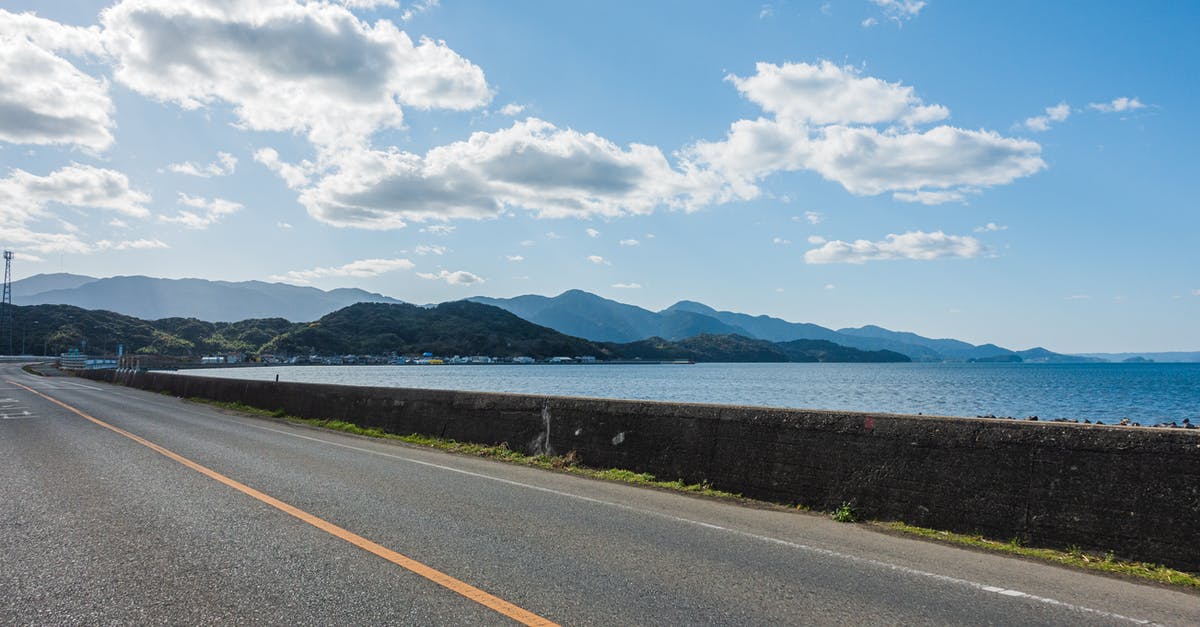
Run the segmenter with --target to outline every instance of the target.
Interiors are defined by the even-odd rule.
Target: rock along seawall
[[[89,371],[82,376],[180,396],[239,403],[307,418],[342,420],[399,434],[419,434],[485,444],[504,444],[527,453],[564,454],[573,450],[585,466],[621,468],[713,487],[758,499],[831,510],[848,501],[861,516],[1002,539],[1017,538],[1034,545],[1112,552],[1118,556],[1200,573],[1200,430],[1124,427],[598,399],[397,388],[380,388],[207,378],[160,372],[119,372]]]

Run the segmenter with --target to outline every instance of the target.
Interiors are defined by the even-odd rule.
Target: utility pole
[[[11,299],[11,262],[14,256],[13,251],[5,250],[3,256],[5,263],[2,298],[0,298],[0,330],[7,338],[7,354],[13,354],[13,315]]]

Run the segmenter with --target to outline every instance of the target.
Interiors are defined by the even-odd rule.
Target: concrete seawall
[[[1200,573],[1200,430],[1161,429],[766,408],[392,388],[377,388],[204,378],[167,373],[95,371],[81,375],[154,391],[250,405],[308,418],[337,419],[400,434],[415,433],[486,444],[503,443],[528,453],[576,454],[586,466],[622,468],[691,483],[706,482],[716,488],[766,500],[828,510],[849,501],[862,516],[1003,539],[1016,538],[1037,545],[1113,552],[1117,555]]]

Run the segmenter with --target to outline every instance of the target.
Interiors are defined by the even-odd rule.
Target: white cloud
[[[689,209],[702,203],[716,189],[711,174],[674,170],[658,148],[634,143],[624,149],[596,135],[558,128],[548,122],[531,118],[495,132],[476,132],[467,140],[433,148],[423,156],[394,149],[350,151],[339,154],[338,170],[300,193],[300,201],[316,219],[335,225],[377,229],[400,228],[413,221],[498,217],[507,207],[522,207],[542,217],[645,215],[660,207]]]
[[[276,226],[281,229],[285,229],[285,230],[294,228],[292,224],[286,222],[280,221],[281,222],[277,222]]]
[[[772,241],[774,245],[790,245],[792,242],[786,239],[778,237],[774,237]]]
[[[502,115],[512,117],[518,115],[524,111],[526,106],[515,103],[508,103],[498,111]]]
[[[808,243],[815,245],[821,245],[825,244],[828,240],[824,237],[819,235],[812,235],[807,238]]]
[[[945,107],[923,104],[911,88],[862,75],[855,69],[824,61],[819,64],[757,65],[757,74],[749,78],[729,78],[750,99],[775,115],[774,119],[739,120],[733,123],[723,142],[698,142],[681,151],[689,166],[715,175],[722,186],[720,193],[710,193],[709,198],[757,198],[759,180],[777,172],[807,170],[818,173],[856,195],[874,195],[887,192],[903,192],[918,200],[920,192],[971,193],[982,188],[1011,182],[1045,168],[1040,145],[1030,140],[1003,137],[993,131],[960,129],[943,124],[920,132],[910,126],[936,121],[949,115]]]
[[[402,106],[464,110],[484,106],[491,98],[482,70],[441,43],[426,39],[415,43],[391,22],[382,19],[370,25],[360,20],[345,7],[321,2],[296,3],[277,0],[258,2],[186,3],[169,0],[125,0],[101,13],[104,48],[115,59],[115,78],[138,93],[194,110],[220,101],[231,104],[242,126],[251,130],[304,132],[319,147],[361,146],[374,130],[402,125]]]
[[[220,198],[210,199],[190,196],[184,193],[180,193],[178,203],[195,210],[181,210],[174,216],[160,216],[159,219],[164,222],[179,224],[187,228],[197,230],[205,229],[221,220],[225,217],[243,208],[241,204]]]
[[[149,211],[143,206],[152,200],[149,195],[131,188],[127,175],[116,171],[73,163],[45,176],[38,176],[19,169],[13,169],[8,178],[0,179],[0,223],[7,225],[25,225],[32,219],[44,216],[48,205],[57,204],[79,208],[94,208],[114,211],[127,216],[141,218],[148,217]]]
[[[239,161],[234,155],[224,152],[217,152],[217,160],[206,165],[202,166],[190,161],[168,165],[166,169],[172,172],[202,178],[220,177],[233,174]],[[274,150],[267,149],[258,151],[255,156],[257,161],[259,153],[264,153],[264,157],[270,157],[265,151],[274,154]],[[274,157],[277,159],[277,152]]]
[[[619,289],[641,289],[642,285],[638,283],[615,283],[611,287]]]
[[[874,124],[898,121],[910,126],[938,121],[948,117],[949,111],[941,105],[925,105],[912,88],[863,75],[854,66],[839,66],[827,60],[818,64],[788,63],[781,65],[758,62],[755,75],[744,78],[731,74],[726,77],[747,98],[783,122],[807,124]]]
[[[943,190],[937,191],[921,190],[914,192],[893,192],[893,199],[898,201],[935,205],[951,202],[966,202],[969,194],[978,193],[978,189],[968,188],[961,188],[954,190]]]
[[[632,247],[639,246],[640,244],[639,240],[635,239],[623,239],[619,241],[619,246]]]
[[[1046,107],[1044,115],[1028,118],[1024,122],[1025,127],[1036,132],[1047,131],[1051,126],[1051,122],[1055,123],[1064,121],[1071,115],[1071,108],[1067,103],[1063,102],[1052,107]]]
[[[54,233],[34,231],[22,225],[5,229],[3,235],[5,247],[16,251],[23,260],[40,260],[36,253],[45,254],[92,254],[108,251],[124,251],[142,249],[170,248],[166,243],[156,239],[144,239],[119,241],[103,240],[90,244],[80,239],[77,232]]]
[[[886,18],[895,21],[899,24],[917,17],[921,11],[927,4],[924,0],[870,0],[870,2],[881,8]]]
[[[441,0],[413,0],[409,4],[407,9],[402,13],[401,17],[402,21],[408,22],[416,16],[439,6]]]
[[[853,242],[829,241],[819,248],[810,250],[805,255],[806,262],[812,264],[845,263],[861,264],[868,261],[905,259],[928,260],[943,258],[974,258],[980,256],[985,249],[974,237],[947,235],[939,230],[931,233],[916,231],[898,235],[890,233],[884,241],[873,242],[866,240],[857,240]]]
[[[1196,290],[1192,290],[1191,294],[1194,296],[1200,296],[1200,289],[1194,289]]]
[[[837,287],[833,284],[825,284],[823,288],[823,289],[828,290],[833,290]]]
[[[824,215],[818,212],[812,211],[807,211],[804,216],[804,220],[813,225],[821,223],[824,219]]]
[[[254,152],[254,159],[281,177],[290,188],[294,189],[303,187],[309,184],[313,175],[319,170],[318,166],[307,159],[297,164],[290,164],[280,160],[278,152],[271,148],[264,148]]]
[[[711,175],[675,171],[658,148],[635,143],[624,149],[594,134],[562,129],[532,117],[497,132],[476,132],[466,141],[435,147],[423,156],[394,149],[349,151],[338,155],[337,171],[300,193],[300,201],[316,219],[336,225],[369,228],[401,228],[411,221],[466,219],[482,219],[502,215],[507,207],[530,209],[540,217],[645,215],[660,207],[689,209],[708,193],[704,181]]]
[[[612,265],[610,261],[606,260],[604,257],[597,255],[591,255],[587,257],[588,261],[594,264],[601,265]]]
[[[1067,300],[1090,300],[1091,296],[1087,294],[1073,294],[1066,297]]]
[[[764,4],[760,6],[759,17],[761,19],[765,19],[774,16],[774,8],[769,4]]]
[[[525,260],[524,256],[518,255],[508,255],[504,258],[511,262],[521,262]]]
[[[868,17],[861,22],[861,26],[864,28],[870,28],[878,24],[878,20],[873,17]]]
[[[417,273],[418,277],[428,280],[442,280],[451,285],[468,285],[484,283],[484,279],[470,272],[464,271],[455,271],[453,272],[442,270],[437,273]]]
[[[0,8],[0,39],[24,39],[46,51],[61,52],[77,56],[89,55],[98,56],[103,53],[99,26],[81,27],[71,26],[40,17],[31,12],[16,14]]]
[[[994,222],[990,222],[982,226],[974,228],[974,231],[978,233],[987,232],[996,232],[1003,231],[1008,229],[1008,227],[1003,225],[999,225]]]
[[[115,250],[119,251],[130,250],[153,249],[161,249],[170,248],[167,244],[157,239],[139,239],[114,242],[107,240],[101,240],[95,243],[94,248],[95,251]]]
[[[422,233],[427,233],[442,236],[448,235],[454,232],[458,227],[451,225],[438,224],[440,225],[433,225],[424,227],[419,230]]]
[[[409,259],[397,258],[386,259],[380,258],[373,258],[354,261],[338,267],[319,267],[306,270],[290,271],[281,275],[273,275],[269,278],[274,281],[308,284],[320,279],[335,277],[350,277],[361,278],[377,276],[381,274],[402,270],[410,270],[415,266]]]
[[[400,5],[398,0],[335,0],[338,2],[351,9],[374,9],[381,7],[398,8]]]
[[[586,233],[589,237],[594,238],[599,237],[600,233],[599,231],[593,228],[587,228]]]
[[[117,218],[112,218],[107,224],[112,227],[124,229],[129,228],[129,224],[124,221]]]
[[[84,73],[53,51],[64,50],[76,54],[97,52],[96,30],[67,26],[29,14],[16,14],[0,9],[0,141],[18,144],[75,146],[90,152],[100,152],[110,147],[114,141],[111,129],[116,125],[112,118],[113,106],[107,82]]]
[[[1099,112],[1108,113],[1132,111],[1148,107],[1137,98],[1119,97],[1107,103],[1090,103],[1088,107]]]
[[[447,251],[447,247],[436,245],[418,245],[414,251],[417,255],[427,255],[431,254],[440,256],[445,254]]]

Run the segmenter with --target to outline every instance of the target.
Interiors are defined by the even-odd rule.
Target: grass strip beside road
[[[1120,575],[1136,579],[1196,590],[1200,590],[1200,579],[1197,575],[1172,569],[1159,565],[1116,559],[1112,553],[1102,555],[1083,551],[1078,548],[1070,548],[1064,551],[1060,550],[1025,546],[1016,539],[1004,542],[986,538],[980,535],[962,534],[914,526],[901,522],[875,522],[869,523],[874,527],[908,535],[912,535],[942,543],[964,546],[1037,560],[1080,569]]]
[[[528,455],[502,445],[482,445],[417,434],[399,435],[341,420],[310,419],[288,415],[280,410],[271,411],[239,403],[221,402],[192,397],[190,401],[253,415],[368,437],[391,440],[424,447],[598,479],[693,494],[791,510],[811,511],[807,506],[785,507],[778,504],[752,500],[737,494],[717,490],[706,484],[686,484],[681,481],[663,481],[650,474],[621,469],[597,469],[581,465],[572,452],[562,456]],[[1000,541],[977,535],[962,534],[908,525],[903,522],[871,521],[864,523],[874,528],[943,543],[1006,554],[1067,567],[1098,572],[1195,591],[1200,590],[1200,576],[1154,564],[1117,559],[1111,554],[1099,555],[1075,549],[1061,550],[1025,546],[1016,540]]]

